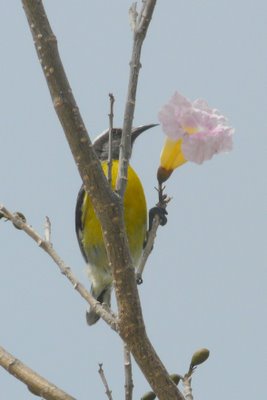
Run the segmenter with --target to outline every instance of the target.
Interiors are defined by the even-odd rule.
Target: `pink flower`
[[[158,116],[164,132],[167,137],[161,155],[161,168],[165,169],[170,175],[173,170],[187,161],[192,161],[198,164],[202,164],[203,162],[212,158],[215,153],[226,152],[232,150],[232,137],[234,130],[228,126],[226,118],[215,109],[211,109],[205,101],[200,99],[191,102],[177,92],[175,92],[169,103],[163,106]]]

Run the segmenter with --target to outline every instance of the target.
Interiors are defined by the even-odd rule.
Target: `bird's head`
[[[95,151],[99,159],[103,161],[108,159],[109,147],[109,131],[108,129],[103,132],[94,140],[93,145]],[[112,159],[119,160],[120,142],[121,144],[122,128],[113,128],[112,137]],[[145,125],[132,129],[131,138],[131,148],[133,148],[133,145],[136,139],[140,134],[149,129],[158,125],[159,124],[151,124],[149,125]]]

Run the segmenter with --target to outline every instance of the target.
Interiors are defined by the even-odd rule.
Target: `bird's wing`
[[[77,199],[75,213],[75,226],[77,238],[81,251],[86,262],[88,262],[88,260],[84,249],[82,240],[83,236],[83,232],[84,226],[83,228],[82,212],[82,208],[84,199],[85,191],[83,186],[82,186],[78,194]]]

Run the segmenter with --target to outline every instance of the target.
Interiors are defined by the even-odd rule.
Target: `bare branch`
[[[133,43],[132,54],[130,64],[130,71],[128,87],[128,91],[124,114],[123,128],[120,152],[120,163],[116,189],[122,198],[123,197],[127,181],[128,165],[131,152],[131,138],[132,124],[134,116],[135,105],[139,71],[141,67],[141,61],[140,63],[142,46],[153,14],[154,8],[156,4],[156,0],[144,0],[142,10],[138,19],[136,15],[136,6],[134,3],[130,10],[130,16],[131,14],[134,28]]]
[[[116,321],[109,311],[104,307],[97,301],[92,296],[81,283],[77,280],[69,266],[67,266],[54,249],[52,243],[44,239],[30,226],[23,221],[17,214],[13,214],[2,205],[0,205],[0,212],[17,227],[22,230],[36,242],[40,248],[42,248],[54,261],[58,266],[62,274],[66,276],[67,278],[72,284],[74,288],[90,305],[105,321],[113,330],[116,330]]]
[[[112,391],[110,390],[105,376],[104,371],[102,367],[103,364],[99,364],[99,369],[98,371],[102,380],[103,383],[106,391],[105,393],[106,393],[109,400],[113,400],[112,397]]]
[[[5,369],[12,375],[27,385],[29,390],[34,394],[48,400],[75,400],[75,398],[71,396],[48,381],[39,375],[31,369],[0,346],[0,365]]]
[[[108,181],[111,186],[112,180],[112,153],[113,155],[112,148],[112,144],[113,136],[112,138],[113,126],[113,122],[114,114],[113,110],[115,99],[112,93],[109,94],[110,104],[109,123],[109,140],[108,159]]]
[[[124,343],[124,359],[125,379],[125,400],[132,400],[133,390],[134,384],[133,386],[132,371],[131,356],[130,352],[126,343]]]

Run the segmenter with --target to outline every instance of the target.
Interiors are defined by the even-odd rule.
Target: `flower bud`
[[[150,391],[150,392],[145,393],[142,397],[141,400],[152,400],[156,399],[156,397],[155,393]]]
[[[196,366],[201,364],[207,360],[209,356],[209,350],[205,348],[201,348],[203,349],[200,349],[194,353],[191,360],[190,369],[194,368]]]
[[[177,374],[171,374],[170,377],[172,381],[176,384],[177,387],[181,378],[181,376]]]

